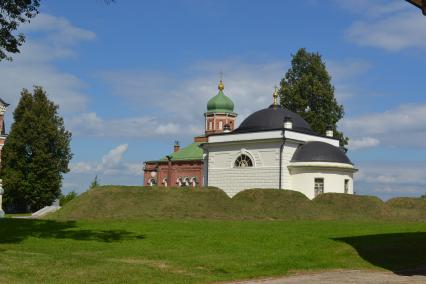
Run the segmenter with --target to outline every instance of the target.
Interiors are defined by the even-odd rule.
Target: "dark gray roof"
[[[4,105],[6,107],[10,105],[11,104],[6,103],[3,99],[0,98],[0,103]]]
[[[340,163],[353,164],[343,151],[339,148],[324,142],[312,141],[304,144],[297,149],[294,154],[291,162],[331,162]]]
[[[276,130],[283,129],[283,123],[285,117],[290,117],[292,121],[293,125],[293,130],[300,132],[310,134],[319,135],[312,130],[307,122],[299,115],[289,110],[278,105],[271,105],[270,107],[258,111],[254,113],[247,117],[233,133],[257,132],[260,131]]]

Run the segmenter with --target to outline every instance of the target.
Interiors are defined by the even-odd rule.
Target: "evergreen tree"
[[[342,105],[338,104],[334,95],[334,88],[331,83],[331,78],[322,59],[320,54],[307,52],[305,48],[301,48],[292,57],[291,66],[280,83],[280,88],[279,92],[281,100],[281,105],[302,116],[311,126],[313,130],[319,134],[324,135],[328,126],[334,130],[334,136],[340,140],[340,145],[344,146],[348,144],[348,138],[341,132],[337,130],[337,122],[344,117],[344,109]]]
[[[13,114],[14,118],[10,133],[3,148],[2,155],[2,167],[1,171],[5,193],[6,208],[21,212],[35,211],[51,203],[61,195],[62,174],[69,171],[68,164],[72,156],[70,148],[71,133],[65,130],[63,119],[58,114],[58,106],[49,101],[42,87],[35,87],[33,94],[24,89],[21,93],[21,98]]]

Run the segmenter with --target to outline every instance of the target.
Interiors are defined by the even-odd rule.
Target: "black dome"
[[[353,164],[343,151],[339,148],[324,142],[312,141],[299,147],[295,152],[291,161],[292,162],[331,162],[340,163]]]
[[[258,111],[252,114],[246,118],[234,132],[240,133],[247,132],[252,132],[283,129],[283,123],[285,117],[291,117],[293,125],[293,130],[304,133],[317,135],[310,127],[308,123],[299,115],[289,110],[278,105],[271,105],[270,107]]]

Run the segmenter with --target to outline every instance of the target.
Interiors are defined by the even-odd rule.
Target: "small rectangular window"
[[[209,130],[212,130],[212,126],[213,124],[210,120],[209,125]]]
[[[344,193],[347,194],[349,193],[349,179],[345,179],[344,182]]]
[[[315,197],[319,195],[324,193],[324,179],[322,178],[315,178],[315,185],[314,189],[315,193]]]

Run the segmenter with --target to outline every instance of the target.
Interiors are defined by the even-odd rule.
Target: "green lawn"
[[[67,221],[2,219],[0,223],[0,283],[75,283],[86,282],[123,283],[204,283],[208,282],[282,275],[296,271],[346,268],[385,269],[395,271],[403,269],[426,266],[426,223],[357,222],[353,221],[263,221],[185,220],[161,220],[143,219],[127,221],[117,220]]]

